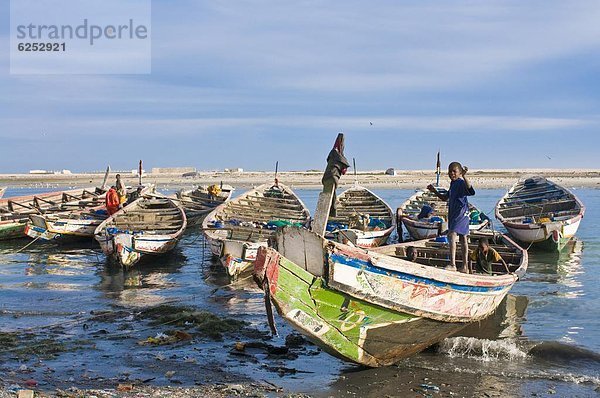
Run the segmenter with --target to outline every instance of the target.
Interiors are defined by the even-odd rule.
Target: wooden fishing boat
[[[396,214],[398,226],[398,235],[402,236],[401,225],[404,225],[412,239],[419,240],[431,238],[442,234],[447,228],[448,203],[440,199],[434,194],[426,189],[418,191],[414,194],[399,207]],[[489,218],[469,202],[470,215],[470,219],[469,231],[477,231],[489,226]],[[419,219],[418,216],[425,205],[432,207],[433,212],[430,217]],[[437,187],[437,190],[442,194],[446,194],[448,189]]]
[[[176,193],[176,197],[179,201],[180,205],[184,208],[188,222],[188,227],[200,223],[204,217],[219,205],[231,199],[234,188],[229,185],[215,185],[208,186],[201,186],[195,189],[189,190],[182,190]]]
[[[16,197],[12,197],[0,199],[0,240],[20,238],[26,237],[25,230],[30,215],[37,214],[49,214],[67,211],[76,208],[97,206],[102,202],[102,198],[105,192],[102,188],[83,188],[72,190],[46,193]]]
[[[326,237],[330,239],[335,239],[342,242],[350,240],[354,245],[365,248],[377,247],[386,243],[390,235],[396,227],[393,211],[387,203],[367,188],[356,184],[344,192],[337,198],[336,209],[336,216],[328,218]]]
[[[585,212],[585,206],[575,195],[565,188],[543,177],[535,176],[522,179],[515,183],[496,205],[495,213],[497,218],[515,239],[527,245],[535,244],[536,246],[546,250],[553,251],[561,250],[576,233]]]
[[[7,189],[7,187],[0,187],[0,198],[2,198]]]
[[[98,202],[92,203],[93,207],[85,206],[79,206],[73,210],[49,214],[33,214],[29,216],[29,220],[25,229],[25,233],[31,238],[54,242],[66,242],[78,239],[92,238],[97,227],[109,216],[105,206],[105,194],[99,197],[100,206]],[[135,193],[141,195],[154,191],[156,186],[152,185],[143,186],[141,192],[137,192],[138,187],[127,187],[127,196]]]
[[[306,225],[310,222],[310,215],[309,211],[297,195],[288,187],[278,182],[278,185],[264,184],[243,194],[238,197],[220,205],[205,218],[202,225],[205,236],[209,244],[212,254],[218,258],[230,277],[235,278],[247,270],[251,271],[258,247],[268,245],[269,239],[278,227],[289,224]]]
[[[183,234],[187,225],[187,220],[183,208],[170,198],[142,197],[120,210],[104,221],[95,229],[94,237],[99,243],[105,255],[118,261],[123,267],[131,267],[146,255],[155,255],[167,253],[173,249]]]
[[[434,238],[400,243],[374,249],[370,252],[375,252],[381,254],[404,259],[408,259],[408,252],[413,250],[415,258],[411,261],[421,264],[433,267],[444,268],[450,264],[449,251],[449,245],[446,235]],[[506,235],[499,232],[487,229],[480,231],[475,231],[470,234],[468,238],[470,251],[476,250],[481,238],[486,238],[489,246],[494,249],[500,254],[507,264],[510,272],[520,277],[524,275],[527,269],[528,263],[528,256],[526,251],[520,246]],[[506,270],[501,262],[496,262],[492,264],[494,275],[502,275],[506,274]],[[462,265],[462,257],[459,246],[457,249],[457,266]]]
[[[315,233],[299,228],[285,227],[276,234],[274,248],[260,248],[254,266],[255,277],[270,301],[274,303],[280,315],[298,330],[327,351],[346,360],[373,367],[390,365],[448,337],[470,323],[485,318],[494,311],[526,268],[526,252],[522,251],[516,273],[492,275],[464,274],[435,266],[425,265],[376,252],[389,247],[368,251],[324,239]]]

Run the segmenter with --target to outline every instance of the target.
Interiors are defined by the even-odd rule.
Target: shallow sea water
[[[388,368],[369,370],[349,364],[328,355],[309,344],[298,350],[296,359],[279,358],[258,350],[247,356],[231,355],[233,340],[195,339],[192,343],[158,347],[140,346],[138,342],[163,330],[135,318],[135,313],[145,306],[163,304],[187,305],[249,322],[258,331],[267,333],[267,328],[262,292],[248,279],[231,284],[212,259],[201,234],[197,229],[189,231],[172,254],[157,258],[129,272],[108,265],[93,241],[84,248],[35,243],[19,252],[29,241],[0,242],[0,332],[29,331],[39,336],[46,335],[77,348],[50,358],[35,356],[23,359],[0,347],[0,381],[10,385],[31,377],[40,381],[40,387],[49,389],[67,385],[90,386],[107,385],[116,380],[147,380],[156,385],[201,383],[213,380],[226,381],[234,375],[267,381],[294,391],[341,396],[393,396],[398,375],[409,372],[451,372],[456,380],[461,375],[479,375],[479,392],[488,391],[489,385],[504,383],[513,396],[528,396],[535,391],[554,391],[559,396],[596,396],[600,382],[600,238],[593,222],[600,213],[600,189],[575,189],[587,210],[575,241],[558,256],[531,251],[527,275],[514,286],[509,297],[490,319],[467,328],[458,336],[447,339],[437,347]],[[505,190],[479,190],[471,201],[493,218],[493,207]],[[373,189],[394,208],[412,194],[411,190]],[[281,318],[275,317],[280,334],[269,343],[281,346],[292,330]],[[296,190],[312,213],[316,205],[318,190]],[[5,196],[28,194],[48,190],[40,188],[9,189]],[[117,317],[104,322],[96,316],[103,311],[121,311]],[[373,384],[373,394],[360,389]],[[175,376],[164,374],[174,368]]]

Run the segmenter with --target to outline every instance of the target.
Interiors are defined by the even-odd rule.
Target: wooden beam
[[[316,211],[312,224],[312,231],[321,236],[324,236],[326,230],[327,222],[331,208],[331,204],[334,193],[333,189],[325,190],[319,194]]]

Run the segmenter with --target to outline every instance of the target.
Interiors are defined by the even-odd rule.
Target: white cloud
[[[254,1],[225,5],[220,2],[199,5],[196,12],[210,15],[197,24],[184,23],[157,30],[164,37],[155,41],[159,63],[167,63],[187,57],[220,67],[224,75],[229,75],[240,84],[251,86],[268,85],[272,87],[316,91],[374,91],[463,88],[485,84],[553,59],[595,50],[600,43],[600,4],[593,2],[564,3],[560,2],[462,2],[409,5],[399,2],[348,2],[342,7],[325,2],[278,3]]]
[[[440,133],[453,132],[465,133],[532,132],[554,131],[560,129],[578,128],[598,124],[593,120],[554,118],[519,117],[475,116],[434,117],[386,117],[382,118],[348,117],[293,116],[289,117],[225,118],[142,119],[124,118],[108,118],[88,120],[69,119],[49,121],[39,125],[29,122],[29,128],[36,132],[47,131],[52,138],[72,136],[76,131],[78,135],[109,136],[122,136],[125,132],[129,138],[136,137],[148,138],[159,137],[195,136],[222,132],[239,134],[251,134],[265,130],[284,131],[291,129],[304,131],[301,135],[308,137],[315,133],[328,131],[332,133],[340,131],[371,133],[416,131]],[[14,137],[14,132],[26,121],[21,119],[6,119],[0,122],[0,137]],[[37,133],[29,139],[42,139]]]

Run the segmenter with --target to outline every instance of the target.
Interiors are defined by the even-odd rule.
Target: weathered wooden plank
[[[320,193],[318,198],[316,212],[312,224],[312,231],[321,236],[324,236],[326,230],[327,222],[331,208],[332,200],[334,194],[333,189],[329,189],[331,190],[326,190]]]

